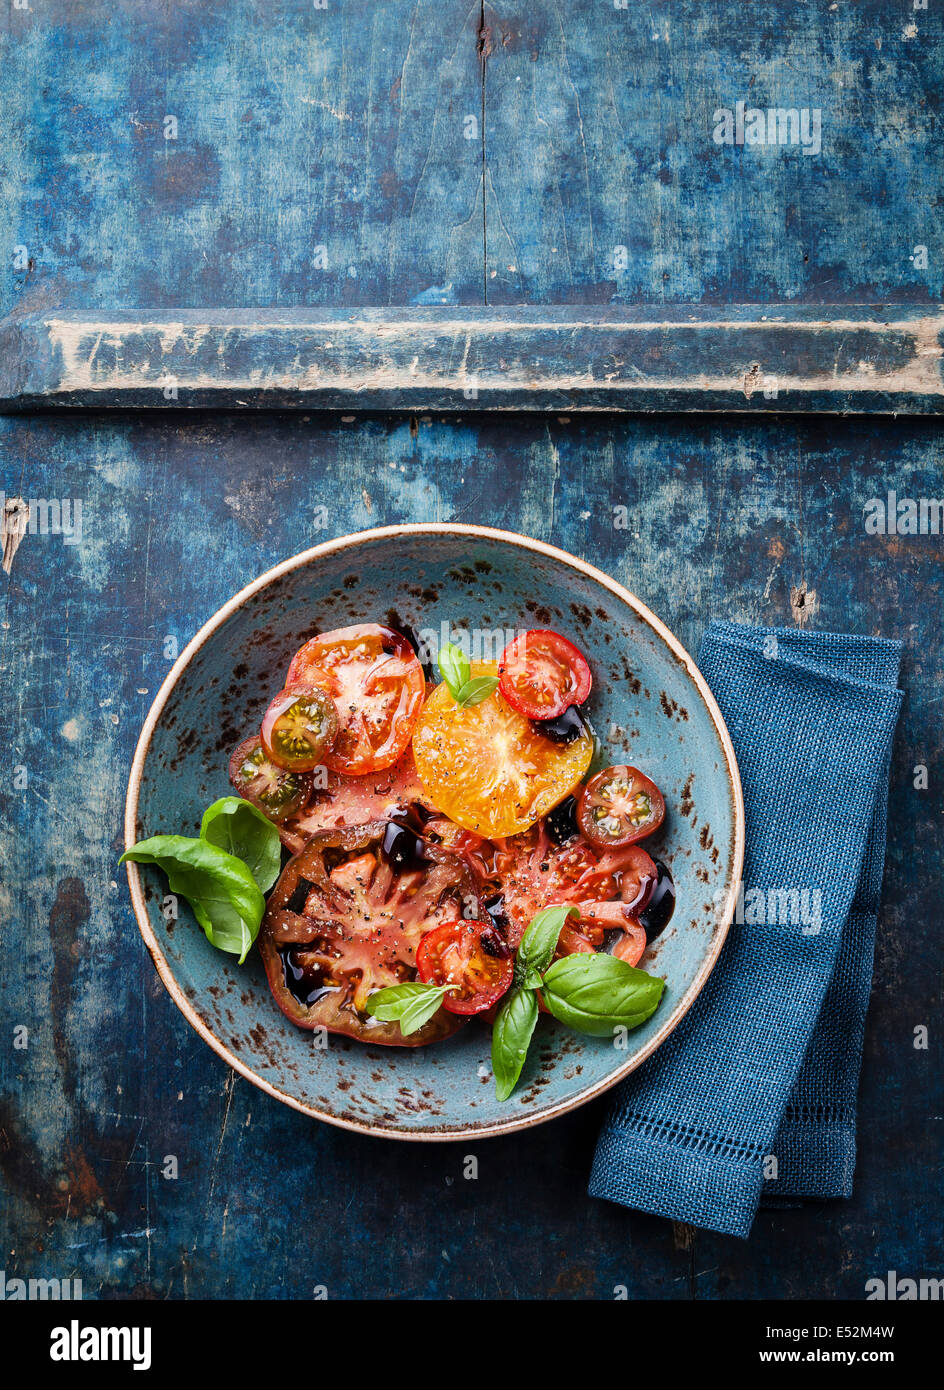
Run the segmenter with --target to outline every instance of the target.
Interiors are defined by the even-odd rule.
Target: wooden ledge
[[[939,413],[944,409],[944,308],[940,306],[759,306],[711,307],[650,307],[384,308],[294,311],[225,309],[151,312],[48,311],[6,318],[0,325],[0,409],[11,411],[57,407],[107,409],[292,409],[342,411],[699,411],[778,412],[789,411]]]

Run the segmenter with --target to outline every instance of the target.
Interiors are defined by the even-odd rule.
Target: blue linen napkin
[[[598,1142],[589,1193],[699,1227],[747,1237],[758,1206],[850,1195],[855,1154],[855,1103],[872,969],[875,926],[883,870],[889,761],[902,696],[897,687],[902,644],[879,639],[712,622],[701,649],[700,666],[729,728],[740,769],[746,812],[745,904],[751,888],[808,892],[813,926],[767,923],[734,922],[714,971],[693,1007],[657,1053],[621,1085]]]

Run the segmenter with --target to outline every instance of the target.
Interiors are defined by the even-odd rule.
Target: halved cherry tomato
[[[654,832],[662,823],[665,813],[664,799],[657,786],[635,767],[617,765],[603,770],[590,779],[580,795],[577,817],[580,828],[590,842],[605,849],[630,845]]]
[[[303,773],[283,769],[269,759],[258,735],[254,735],[241,743],[230,758],[229,777],[238,794],[255,804],[274,821],[279,822],[293,815],[306,805],[311,795],[311,779]]]
[[[318,687],[332,697],[339,716],[339,730],[333,746],[324,756],[325,765],[333,770],[359,776],[380,770],[396,762],[408,745],[423,704],[426,688],[423,670],[408,640],[400,632],[375,624],[362,624],[320,634],[305,644],[293,657],[286,680],[286,689]]]
[[[528,719],[511,707],[498,688],[479,704],[459,707],[445,683],[437,687],[427,702],[413,735],[413,753],[420,778],[437,808],[467,830],[489,838],[511,836],[525,830],[572,791],[587,770],[593,754],[593,740],[586,731],[569,744],[556,744],[542,736]],[[472,676],[495,676],[495,662],[472,662]]]
[[[263,719],[261,730],[262,745],[270,760],[280,767],[295,771],[312,771],[321,764],[324,756],[336,739],[339,726],[337,710],[331,697],[321,688],[299,686],[292,690],[283,690],[270,704]]]
[[[592,679],[589,665],[579,650],[565,638],[555,632],[544,630],[531,630],[521,635],[506,647],[500,659],[498,668],[501,692],[512,707],[529,719],[540,720],[556,719],[571,706],[583,703],[590,693]]]
[[[511,986],[514,970],[513,956],[490,923],[470,920],[458,920],[438,926],[424,936],[417,949],[416,968],[421,981],[438,985],[449,985],[453,987],[444,997],[443,1006],[447,1011],[462,1015],[478,1014],[491,1007]]]

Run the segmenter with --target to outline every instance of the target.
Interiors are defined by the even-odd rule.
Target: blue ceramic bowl
[[[490,1064],[490,1029],[473,1023],[447,1043],[419,1049],[382,1048],[332,1036],[326,1050],[313,1048],[312,1035],[294,1028],[274,1005],[256,952],[243,965],[209,945],[183,901],[178,922],[165,923],[159,909],[167,884],[158,869],[127,865],[135,915],[159,974],[183,1014],[211,1047],[242,1075],[276,1098],[329,1123],[376,1135],[419,1140],[482,1137],[533,1125],[572,1109],[616,1083],[662,1044],[696,998],[719,954],[729,923],[743,856],[743,807],[736,762],[720,713],[696,666],[671,633],[632,595],[601,572],[541,542],[495,530],[454,524],[381,528],[325,543],[272,569],[227,603],[194,638],[173,667],[146,720],[135,755],[126,805],[126,843],[158,833],[197,833],[204,806],[229,791],[226,766],[232,746],[255,728],[304,634],[363,621],[395,621],[419,631],[446,624],[469,631],[550,627],[570,636],[588,656],[595,676],[590,712],[602,745],[595,766],[627,761],[644,769],[663,789],[668,810],[657,853],[671,864],[677,891],[676,911],[667,929],[650,947],[642,965],[665,978],[667,990],[657,1013],[618,1050],[609,1041],[579,1035],[542,1016],[518,1089],[506,1103],[496,1102]]]

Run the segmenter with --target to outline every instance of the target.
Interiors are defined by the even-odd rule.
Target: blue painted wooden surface
[[[944,249],[939,204],[944,172],[940,161],[942,41],[940,6],[872,0],[804,5],[754,0],[748,5],[667,0],[618,8],[609,0],[485,7],[489,53],[486,76],[488,291],[490,302],[619,300],[657,302],[813,301],[831,303],[898,299],[932,303],[940,294]],[[805,156],[798,147],[722,146],[713,141],[717,110],[734,110],[739,99],[749,107],[821,111],[821,154]],[[916,268],[914,246],[928,247],[928,268]]]
[[[324,0],[162,0],[43,0],[24,11],[8,6],[0,24],[0,87],[9,135],[1,151],[6,269],[0,306],[148,307],[611,302],[938,302],[942,286],[941,6],[915,11],[912,0],[799,5],[753,0],[750,6],[669,0],[617,9],[612,0],[541,0],[500,9],[474,0]],[[806,157],[798,146],[725,146],[714,143],[715,113],[739,102],[822,113],[822,151]]]
[[[637,1297],[861,1295],[872,1275],[941,1273],[935,1115],[942,1113],[939,1052],[914,1050],[913,1028],[934,1022],[940,981],[942,538],[865,535],[862,505],[873,496],[941,497],[940,432],[923,420],[446,418],[189,417],[33,415],[0,420],[0,484],[7,495],[82,502],[81,544],[50,534],[25,537],[0,588],[0,716],[9,765],[0,783],[2,886],[0,1229],[7,1275],[82,1276],[88,1296],[307,1296],[320,1284],[332,1295],[607,1297],[622,1283]],[[906,702],[895,752],[890,847],[861,1095],[858,1182],[852,1202],[760,1216],[747,1246],[588,1199],[585,1191],[600,1105],[533,1133],[480,1145],[478,1181],[462,1177],[467,1147],[402,1148],[317,1126],[235,1080],[178,1017],[142,949],[116,864],[125,783],[135,736],[166,667],[165,638],[184,641],[231,592],[273,562],[325,537],[388,522],[455,518],[517,528],[582,554],[637,591],[694,651],[709,617],[791,622],[904,638]],[[0,188],[9,254],[1,308],[360,304],[594,301],[882,300],[934,305],[940,292],[940,12],[902,5],[772,6],[533,4],[502,13],[467,4],[171,3],[37,1],[3,16],[0,87],[7,124]],[[731,106],[752,89],[772,104],[823,108],[825,157],[712,145],[709,108]],[[610,269],[610,247],[628,246],[626,270]],[[630,529],[613,529],[612,507],[629,507]],[[929,767],[929,791],[914,788],[915,765]],[[178,141],[164,140],[165,115],[177,115]],[[30,1031],[25,1051],[10,1046],[16,1025]],[[927,271],[910,260],[918,243],[929,248]],[[164,1178],[165,1156],[177,1155],[180,1176]]]
[[[939,433],[927,423],[791,421],[664,420],[562,424],[552,419],[409,423],[265,417],[136,420],[45,416],[4,422],[5,473],[31,496],[67,495],[84,501],[82,545],[46,534],[23,539],[3,599],[3,735],[13,761],[30,769],[27,790],[3,789],[5,926],[2,1160],[7,1180],[8,1270],[78,1274],[102,1293],[306,1295],[319,1283],[336,1295],[604,1295],[623,1282],[637,1294],[863,1295],[865,1278],[888,1269],[933,1271],[941,1261],[935,1170],[941,1082],[935,1054],[913,1049],[913,1027],[932,1021],[944,951],[940,931],[941,537],[866,537],[862,504],[892,486],[915,498],[940,485]],[[638,592],[694,650],[709,617],[789,623],[791,589],[805,585],[816,626],[903,637],[907,694],[892,786],[892,833],[861,1102],[861,1147],[853,1202],[760,1217],[749,1245],[700,1233],[693,1251],[676,1248],[670,1224],[588,1199],[584,1186],[601,1108],[595,1105],[532,1134],[423,1151],[346,1134],[310,1122],[233,1079],[178,1015],[141,946],[116,864],[126,775],[137,731],[163,673],[165,637],[184,639],[236,588],[272,563],[320,538],[379,523],[455,518],[515,527],[586,556]],[[30,1048],[11,1052],[8,1032],[15,1022],[31,1028]],[[915,791],[912,768],[928,765],[932,789]],[[629,507],[630,529],[613,530],[611,507]],[[466,1153],[479,1157],[479,1181],[462,1178]],[[166,1154],[179,1156],[179,1179],[161,1176]]]

